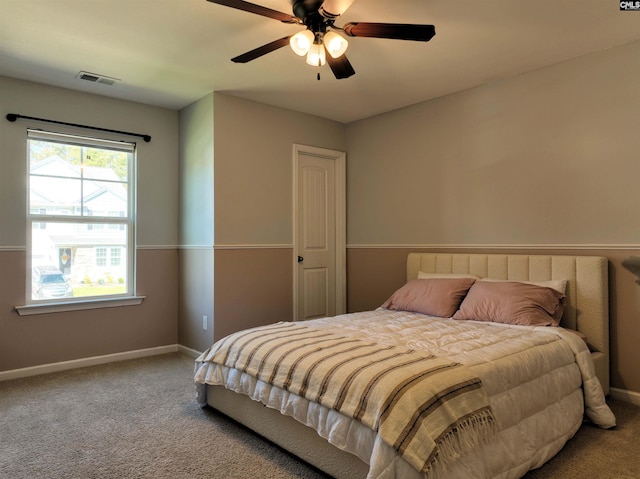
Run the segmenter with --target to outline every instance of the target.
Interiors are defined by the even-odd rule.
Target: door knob
[[[302,256],[298,256],[297,259],[298,263],[300,263],[304,261],[304,258]]]

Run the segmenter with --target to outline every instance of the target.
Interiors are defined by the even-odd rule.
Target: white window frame
[[[26,145],[29,151],[29,141],[35,140],[130,152],[127,168],[127,214],[123,216],[94,216],[80,210],[80,215],[55,215],[30,212],[30,174],[29,155],[27,153],[27,235],[25,306],[15,306],[19,315],[25,315],[63,311],[140,304],[145,297],[136,296],[136,203],[137,170],[136,147],[135,143],[40,130],[28,129]],[[50,299],[32,299],[32,229],[34,224],[54,223],[97,224],[117,227],[126,224],[126,254],[120,256],[122,262],[126,264],[127,277],[126,282],[126,293],[120,294],[72,298]]]

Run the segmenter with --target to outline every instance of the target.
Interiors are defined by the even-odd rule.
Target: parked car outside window
[[[33,268],[32,277],[32,294],[35,299],[53,299],[69,297],[73,296],[72,288],[69,284],[60,270],[54,266],[38,266]]]

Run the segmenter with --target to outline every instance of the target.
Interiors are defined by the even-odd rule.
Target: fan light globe
[[[329,53],[333,58],[337,58],[343,55],[346,51],[348,47],[348,41],[342,37],[334,32],[327,32],[324,36],[324,43]]]
[[[290,41],[290,45],[292,49],[297,55],[302,56],[306,55],[309,52],[314,41],[314,34],[310,30],[306,30],[296,34],[291,37]]]
[[[326,58],[325,49],[323,44],[317,44],[312,44],[306,59],[306,63],[313,66],[322,66],[326,64]]]

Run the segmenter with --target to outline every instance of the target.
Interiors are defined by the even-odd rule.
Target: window
[[[107,249],[105,248],[96,248],[95,251],[96,266],[98,267],[102,267],[106,266],[107,262]]]
[[[110,265],[113,266],[120,266],[121,264],[121,248],[111,248],[110,251]]]
[[[29,191],[27,220],[28,236],[27,302],[32,304],[133,296],[135,292],[134,270],[135,194],[135,144],[32,130],[28,130]]]

